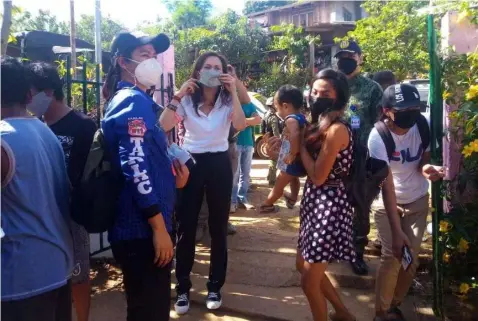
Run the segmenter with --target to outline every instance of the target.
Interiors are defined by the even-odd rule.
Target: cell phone
[[[193,167],[194,167],[196,163],[195,159],[191,156],[192,157],[188,159],[185,164],[190,171]]]
[[[405,245],[403,248],[402,253],[402,259],[401,263],[404,270],[407,271],[411,265],[413,261],[413,257],[411,252],[409,248]]]

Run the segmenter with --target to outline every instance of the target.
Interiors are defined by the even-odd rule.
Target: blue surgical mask
[[[45,92],[41,92],[33,96],[31,103],[30,103],[26,106],[29,111],[37,117],[41,117],[45,114],[53,99],[53,98],[48,96]]]

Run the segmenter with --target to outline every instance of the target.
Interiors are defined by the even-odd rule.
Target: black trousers
[[[71,285],[70,280],[67,284],[59,288],[30,298],[12,301],[2,301],[1,306],[1,321],[7,321],[72,321],[72,308]]]
[[[354,235],[354,240],[356,253],[359,258],[363,258],[364,252],[369,240],[368,239],[368,235],[370,232],[370,213],[363,213],[354,207],[353,229]]]
[[[192,285],[190,276],[195,256],[195,238],[199,215],[205,191],[209,212],[208,223],[211,240],[211,254],[209,272],[209,280],[207,286],[209,291],[219,291],[225,283],[227,264],[227,228],[232,190],[232,170],[228,152],[193,154],[197,164],[190,171],[189,181],[182,191],[176,213],[177,227],[176,268],[177,285],[176,289],[178,293],[188,293]]]
[[[112,250],[115,259],[120,266],[123,274],[123,280],[127,303],[127,321],[169,321],[171,293],[171,264],[162,268],[158,267],[153,264],[154,258],[154,247],[151,239],[139,239],[137,240],[124,241],[112,244]]]

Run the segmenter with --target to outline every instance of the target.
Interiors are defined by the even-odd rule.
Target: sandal
[[[261,205],[259,208],[259,212],[262,213],[266,214],[269,213],[276,213],[280,210],[279,209],[277,206],[273,205]]]
[[[284,193],[283,197],[285,198],[286,202],[286,204],[287,208],[292,209],[293,209],[297,201],[298,200],[294,200],[289,193]]]
[[[397,307],[392,307],[388,310],[388,314],[387,321],[389,317],[391,319],[389,320],[398,321],[405,321],[405,318],[401,310]]]

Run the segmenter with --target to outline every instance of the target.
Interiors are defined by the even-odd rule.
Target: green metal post
[[[72,84],[71,65],[71,58],[68,54],[66,62],[66,84],[67,98],[67,102],[68,106],[71,106],[72,102],[72,98],[71,91]]]
[[[101,100],[100,94],[101,96],[101,87],[100,70],[101,66],[100,64],[96,64],[96,96],[96,101],[97,125],[98,129],[100,126],[101,116],[101,112],[100,108]]]
[[[442,150],[443,128],[443,104],[441,86],[440,62],[437,53],[437,37],[435,28],[433,15],[428,15],[428,38],[429,46],[430,68],[429,76],[430,80],[430,92],[431,148],[431,158],[432,164],[438,165],[442,165]],[[443,215],[443,200],[441,196],[441,182],[436,182],[432,184],[432,207],[434,208],[433,219],[433,232],[432,234],[433,240],[433,306],[435,315],[441,318],[443,303],[443,280],[442,251],[439,233],[439,223]]]
[[[84,62],[83,61],[82,74],[82,88],[83,106],[83,110],[84,114],[87,114],[88,113],[87,102],[88,98],[87,100],[87,72],[86,67],[87,69],[87,65],[86,58]]]

